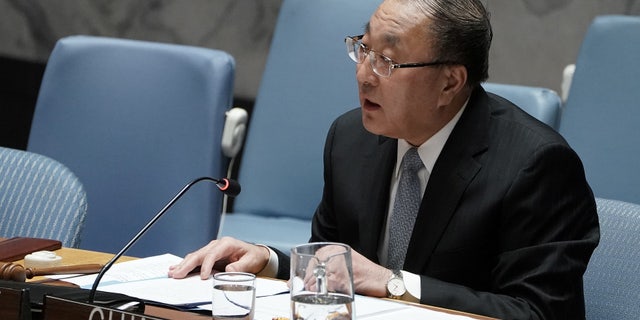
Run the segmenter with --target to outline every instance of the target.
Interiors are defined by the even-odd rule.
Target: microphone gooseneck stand
[[[182,195],[195,184],[201,181],[207,181],[214,182],[221,191],[229,196],[234,197],[241,191],[240,185],[236,181],[227,179],[217,179],[209,177],[201,177],[192,181],[186,185],[161,209],[132,239],[108,262],[102,267],[95,280],[89,293],[88,302],[90,304],[94,303],[95,297],[100,280],[116,261],[154,224]]]

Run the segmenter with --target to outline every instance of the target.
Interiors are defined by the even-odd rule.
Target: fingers
[[[254,245],[246,243],[241,243],[244,245],[243,254],[238,260],[231,262],[226,266],[225,271],[246,272],[257,274],[265,267],[269,260],[270,252],[268,248],[264,246],[260,245]]]
[[[202,258],[196,254],[198,253],[196,252],[189,254],[182,260],[180,264],[169,266],[168,276],[171,278],[180,279],[184,278],[188,274],[197,267],[201,265]]]
[[[254,273],[258,273],[268,263],[269,257],[269,250],[263,247],[251,244],[229,237],[224,237],[218,240],[214,240],[204,247],[187,255],[180,264],[170,267],[168,273],[169,277],[178,279],[183,278],[191,272],[200,265],[200,275],[201,279],[208,279],[214,271],[237,271]]]
[[[204,280],[208,279],[211,275],[213,270],[214,270],[214,266],[216,262],[216,256],[213,254],[206,254],[203,259],[201,265],[200,273],[200,277],[203,281]]]
[[[205,246],[194,252],[187,254],[181,263],[170,267],[169,269],[168,276],[176,279],[180,279],[185,277],[196,268],[200,266],[200,275],[203,280],[209,278],[215,263],[224,259],[219,258],[220,254],[226,252],[230,252],[232,249],[225,249],[225,243],[222,243],[218,240],[214,240]]]

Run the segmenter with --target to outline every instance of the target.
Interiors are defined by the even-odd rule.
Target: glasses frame
[[[370,65],[372,69],[378,76],[385,77],[390,77],[392,73],[393,69],[404,68],[409,68],[430,67],[449,64],[456,64],[451,61],[439,61],[437,60],[429,62],[399,63],[396,62],[392,59],[380,53],[369,48],[360,41],[365,35],[358,35],[356,36],[348,36],[344,39],[348,54],[351,59],[358,64],[364,62],[365,58],[369,56]],[[382,58],[388,65],[387,73],[383,74],[374,65],[374,60],[376,55]],[[352,50],[356,50],[356,44],[360,47],[365,56],[359,62],[356,56],[351,54]],[[374,53],[374,59],[371,58],[371,53]],[[353,46],[350,46],[350,41],[353,41]]]

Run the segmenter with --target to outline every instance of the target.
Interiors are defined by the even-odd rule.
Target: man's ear
[[[449,105],[462,89],[465,87],[467,79],[467,70],[465,66],[457,64],[447,65],[443,66],[443,76],[444,74],[443,88],[441,92],[441,98],[440,105]]]

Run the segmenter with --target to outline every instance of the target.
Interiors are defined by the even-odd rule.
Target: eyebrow
[[[400,41],[399,37],[393,34],[388,33],[386,33],[382,35],[386,45],[393,46],[394,46]],[[371,23],[367,22],[364,29],[364,34],[369,34],[370,32],[370,24]]]

